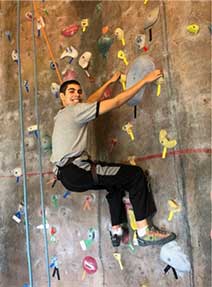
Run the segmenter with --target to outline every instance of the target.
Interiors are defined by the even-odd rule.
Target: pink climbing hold
[[[63,81],[66,81],[76,79],[77,75],[75,71],[70,69],[68,69],[68,71],[67,69],[63,75]]]

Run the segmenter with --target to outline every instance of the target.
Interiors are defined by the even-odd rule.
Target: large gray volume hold
[[[126,83],[126,88],[129,88],[135,84],[140,80],[144,78],[148,73],[154,70],[155,70],[155,65],[153,62],[152,58],[146,55],[143,55],[136,58],[130,67],[130,68],[127,74]],[[127,102],[129,106],[134,106],[138,105],[141,101],[145,90],[145,86],[137,92],[134,97]]]

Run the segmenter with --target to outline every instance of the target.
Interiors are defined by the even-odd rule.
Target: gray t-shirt
[[[75,105],[71,105],[66,107],[58,112],[54,119],[55,120],[53,133],[52,136],[52,151],[51,162],[56,163],[61,166],[67,161],[67,158],[76,157],[82,154],[86,153],[87,142],[88,122],[94,119],[98,116],[99,103],[96,102],[92,103],[79,103]]]

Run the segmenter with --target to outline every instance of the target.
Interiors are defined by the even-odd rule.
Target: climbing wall
[[[210,57],[211,35],[211,1],[35,1],[35,35],[38,85],[38,96],[43,174],[43,181],[51,286],[71,287],[86,286],[149,287],[153,286],[208,287],[211,282],[211,260],[210,255],[211,233],[210,219],[211,153],[211,106]],[[89,150],[92,156],[105,161],[120,162],[140,166],[149,172],[151,185],[158,211],[154,219],[156,225],[174,231],[177,235],[175,252],[168,251],[167,262],[160,258],[161,247],[151,247],[139,248],[133,240],[133,229],[130,235],[130,242],[116,250],[112,248],[109,235],[110,221],[105,190],[97,191],[90,190],[79,194],[67,190],[58,182],[52,190],[53,175],[50,161],[53,118],[61,106],[58,94],[58,86],[62,80],[75,78],[82,83],[84,92],[88,95],[104,83],[117,70],[122,72],[122,80],[105,91],[104,98],[112,97],[123,90],[133,63],[141,57],[149,57],[156,67],[163,71],[164,76],[161,82],[146,86],[142,99],[136,106],[126,105],[98,118],[90,127]],[[23,182],[19,111],[17,40],[17,7],[15,1],[1,1],[0,6],[0,48],[2,60],[0,64],[1,102],[0,187],[0,287],[11,286],[29,286],[25,231],[26,225],[23,209]],[[21,56],[22,86],[24,106],[24,127],[27,175],[28,206],[33,278],[33,286],[48,287],[47,279],[39,181],[38,132],[35,112],[32,23],[32,6],[30,1],[21,1]],[[186,273],[177,271],[178,280],[171,269],[165,274],[164,270],[168,263],[173,267],[188,266]],[[87,69],[78,63],[85,52],[91,52],[91,57]],[[114,251],[121,256],[121,262],[114,256]]]

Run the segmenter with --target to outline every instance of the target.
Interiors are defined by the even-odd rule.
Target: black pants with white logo
[[[129,192],[129,198],[134,210],[136,221],[142,220],[153,216],[156,211],[156,208],[151,191],[148,187],[147,181],[143,171],[140,167],[136,166],[120,164],[110,164],[102,162],[98,162],[97,164],[104,168],[112,169],[117,166],[121,168],[116,173],[111,175],[97,174],[98,184],[94,181],[91,171],[87,171],[77,166],[72,163],[66,166],[59,168],[58,178],[66,189],[77,192],[84,192],[90,189],[96,190],[105,189],[109,192],[106,197],[109,205],[112,225],[118,225],[127,222],[127,218],[125,206],[123,200],[126,191]]]

